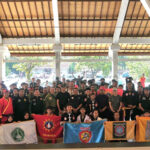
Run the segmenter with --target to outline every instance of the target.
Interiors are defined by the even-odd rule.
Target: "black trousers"
[[[138,113],[138,109],[136,108],[133,109],[129,109],[125,110],[126,114],[125,119],[126,121],[130,119],[131,116],[131,120],[135,120],[136,115],[140,114]]]

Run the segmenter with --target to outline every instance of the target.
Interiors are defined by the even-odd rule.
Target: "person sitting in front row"
[[[77,123],[90,123],[91,121],[90,117],[87,115],[86,114],[86,109],[83,107],[81,107],[80,110],[80,115],[78,115],[77,119]]]
[[[54,116],[52,115],[57,116],[54,114],[54,110],[53,107],[49,106],[46,108],[46,113],[44,113],[48,116]]]
[[[99,121],[103,119],[99,117],[99,111],[96,109],[95,109],[92,114],[91,119],[93,121]]]
[[[67,122],[75,122],[76,120],[76,118],[73,112],[73,108],[71,104],[67,104],[66,108],[66,112],[62,114],[61,119],[61,124],[63,124]]]

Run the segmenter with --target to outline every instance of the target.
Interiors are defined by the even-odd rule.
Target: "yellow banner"
[[[150,117],[136,117],[137,124],[136,129],[136,141],[139,142],[150,142]]]
[[[108,121],[104,123],[105,133],[105,139],[106,141],[117,140],[129,140],[133,139],[131,140],[135,139],[134,133],[135,129],[135,121]]]

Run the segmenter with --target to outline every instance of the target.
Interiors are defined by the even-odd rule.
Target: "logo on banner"
[[[14,141],[19,142],[23,141],[24,139],[24,135],[25,137],[24,131],[20,128],[15,128],[11,133],[11,137],[12,137]]]
[[[126,138],[126,122],[114,122],[113,125],[113,138]]]
[[[45,128],[49,130],[53,128],[53,122],[49,121],[46,121],[45,124]]]
[[[145,134],[146,132],[145,138],[146,140],[150,140],[150,121],[148,119],[147,121],[146,130]]]
[[[90,140],[92,136],[92,135],[91,131],[81,131],[79,134],[80,141],[83,143],[88,143]]]

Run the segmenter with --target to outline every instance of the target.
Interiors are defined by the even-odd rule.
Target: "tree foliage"
[[[146,77],[149,77],[150,71],[150,67],[149,62],[126,62],[126,66],[128,69],[130,73],[130,77],[131,76],[135,79],[139,79],[142,75],[144,73]]]
[[[30,79],[32,75],[32,71],[35,67],[44,65],[46,63],[40,62],[33,62],[31,61],[36,59],[35,58],[27,57],[26,60],[31,60],[30,64],[29,62],[20,63],[13,65],[13,69],[14,68],[17,70],[25,73],[27,79],[30,80]]]
[[[77,70],[75,71],[87,70],[91,72],[94,78],[94,76],[95,76],[97,72],[102,71],[104,76],[108,76],[111,70],[111,62],[108,62],[101,61],[97,62],[81,62],[77,63],[75,69]],[[81,56],[80,59],[99,59],[100,57],[96,56]],[[102,59],[106,58],[105,57],[101,57],[101,58]]]

